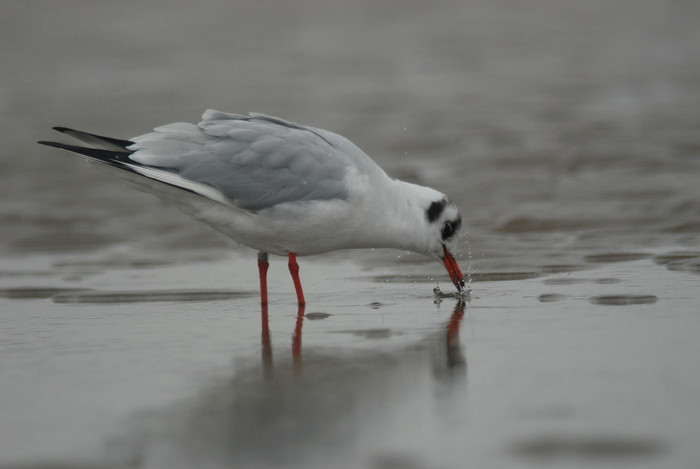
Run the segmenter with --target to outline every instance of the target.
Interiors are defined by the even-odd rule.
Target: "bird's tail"
[[[120,171],[121,177],[134,184],[140,189],[153,194],[167,201],[172,201],[188,213],[186,208],[177,202],[182,196],[182,190],[231,206],[231,203],[221,191],[207,184],[185,178],[170,169],[142,164],[129,158],[136,151],[129,148],[135,142],[96,135],[63,127],[54,127],[53,129],[70,136],[88,145],[84,146],[72,145],[50,141],[38,141],[39,144],[57,148],[88,157],[92,161],[106,164],[124,171]]]
[[[63,127],[54,127],[53,129],[76,139],[88,145],[87,147],[50,141],[38,141],[39,144],[50,146],[89,157],[91,159],[110,164],[114,166],[121,166],[125,163],[130,162],[128,156],[134,152],[127,148],[134,143],[130,141],[96,135]]]

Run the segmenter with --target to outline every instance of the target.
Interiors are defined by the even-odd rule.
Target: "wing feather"
[[[184,179],[209,186],[220,192],[230,204],[252,211],[260,211],[278,204],[347,198],[348,190],[344,180],[347,168],[351,163],[347,156],[314,130],[276,118],[255,114],[244,116],[208,110],[198,125],[179,123],[159,127],[153,132],[133,139],[131,160],[145,166],[167,170]]]

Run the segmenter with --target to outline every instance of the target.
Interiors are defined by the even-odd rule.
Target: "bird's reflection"
[[[456,379],[465,377],[466,373],[467,363],[462,345],[460,341],[460,328],[465,314],[466,306],[466,301],[459,299],[455,305],[451,314],[444,327],[440,332],[437,337],[433,337],[431,341],[431,346],[433,353],[431,354],[433,375],[436,380],[443,382],[450,382]]]
[[[460,341],[459,334],[461,323],[465,313],[466,303],[463,299],[459,299],[455,304],[453,311],[443,331],[442,339],[437,341],[437,346],[444,347],[445,353],[437,362],[442,362],[439,368],[449,373],[462,372],[466,367],[466,362]],[[263,378],[267,381],[274,380],[274,372],[272,343],[269,325],[268,308],[267,304],[261,304],[261,350]],[[293,373],[295,378],[300,378],[302,371],[302,332],[305,315],[305,306],[299,305],[297,312],[291,343]]]
[[[456,304],[446,328],[446,347],[447,363],[448,369],[462,368],[466,367],[466,361],[462,349],[459,337],[460,326],[465,313],[466,302],[460,299]]]
[[[292,336],[292,352],[294,375],[297,378],[301,376],[301,370],[302,330],[305,307],[301,304],[298,309],[294,332]]]
[[[268,322],[268,307],[262,307],[261,348],[262,363],[239,360],[236,373],[205,386],[191,398],[146,416],[143,431],[133,433],[136,458],[149,461],[148,467],[171,467],[175,469],[195,467],[244,467],[253,469],[275,467],[333,467],[339,461],[349,461],[348,467],[380,467],[371,462],[386,455],[380,449],[391,446],[391,438],[382,444],[385,435],[400,436],[412,442],[412,432],[392,426],[395,418],[421,425],[429,418],[435,422],[454,422],[455,410],[463,408],[466,389],[463,377],[466,364],[459,333],[465,312],[465,302],[457,302],[451,314],[437,330],[420,341],[407,347],[395,346],[388,354],[386,348],[357,350],[318,348],[309,347],[302,356],[302,331],[304,320],[314,318],[299,307],[291,331],[291,356],[273,357],[271,332]],[[423,372],[432,373],[435,380],[425,382]],[[413,467],[420,463],[403,458]]]
[[[261,347],[263,376],[265,380],[272,380],[274,377],[274,372],[272,346],[269,325],[268,308],[267,304],[261,304],[261,319],[262,323],[261,330]],[[292,336],[292,359],[294,376],[298,378],[301,374],[302,332],[303,322],[305,315],[305,306],[299,304],[294,329]]]
[[[266,303],[262,303],[261,306],[261,344],[263,377],[267,380],[271,380],[273,377],[273,369],[272,350],[270,333],[269,328],[268,307]]]

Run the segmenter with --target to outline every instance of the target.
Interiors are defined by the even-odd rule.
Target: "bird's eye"
[[[451,238],[459,228],[461,224],[461,219],[459,218],[453,222],[449,221],[445,222],[443,226],[441,231],[441,235],[443,240],[447,240]]]
[[[446,222],[443,226],[441,233],[442,235],[442,239],[445,240],[451,238],[454,233],[454,229],[452,223],[448,222]]]

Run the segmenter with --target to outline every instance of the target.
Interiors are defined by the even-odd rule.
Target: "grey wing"
[[[130,159],[143,166],[141,173],[154,179],[165,178],[168,184],[177,185],[214,199],[254,212],[283,203],[348,198],[348,190],[344,180],[347,167],[352,164],[352,157],[329,140],[329,133],[318,131],[276,118],[255,114],[244,116],[208,110],[198,125],[178,123],[156,128],[154,132],[132,139]]]

